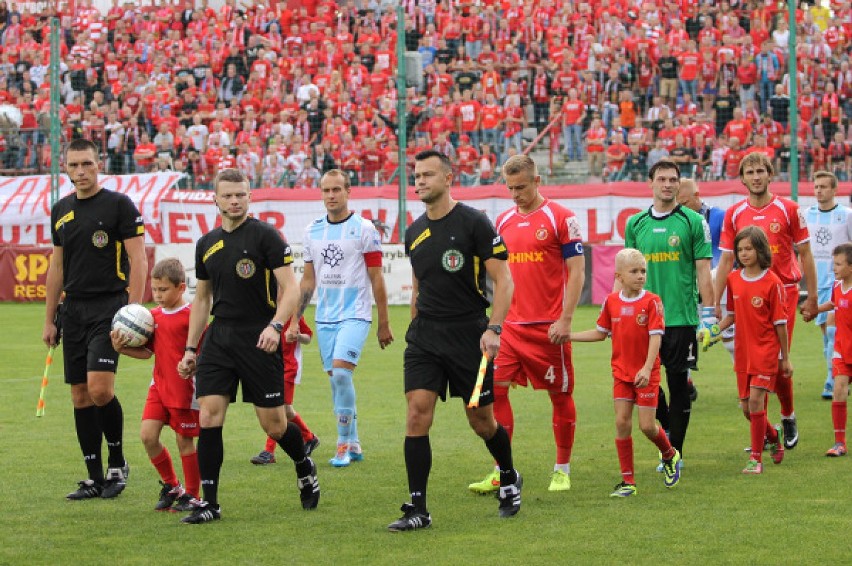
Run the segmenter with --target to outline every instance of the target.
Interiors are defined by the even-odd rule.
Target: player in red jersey
[[[761,153],[750,153],[741,160],[739,172],[741,181],[749,192],[748,198],[728,208],[723,224],[719,247],[722,252],[716,273],[715,286],[717,316],[721,314],[720,301],[729,274],[732,268],[735,235],[744,227],[754,225],[762,228],[769,240],[772,257],[771,269],[784,285],[786,290],[787,333],[788,341],[792,342],[792,337],[798,300],[798,284],[802,277],[794,251],[798,253],[804,272],[808,295],[801,309],[805,316],[817,313],[817,286],[816,269],[810,245],[807,225],[797,203],[785,198],[774,196],[768,188],[774,172],[772,164],[768,157]],[[774,388],[780,402],[785,448],[792,449],[798,442],[798,431],[794,410],[792,381],[788,379],[779,379]]]
[[[632,417],[634,404],[638,407],[640,429],[658,448],[662,457],[665,487],[672,488],[680,481],[681,455],[671,444],[665,432],[655,419],[661,375],[659,353],[665,329],[662,300],[659,296],[643,289],[648,272],[644,255],[637,249],[625,248],[616,255],[615,274],[622,290],[611,293],[605,300],[598,319],[596,329],[570,334],[571,341],[582,342],[601,341],[611,335],[613,343],[611,363],[613,379],[613,394],[616,418],[616,446],[623,480],[615,488],[611,497],[627,497],[636,494],[632,435]]]
[[[285,400],[285,413],[288,421],[292,422],[299,427],[305,446],[306,455],[310,455],[320,444],[319,438],[314,434],[293,407],[293,403],[295,386],[300,383],[302,370],[302,358],[301,345],[310,344],[313,332],[302,316],[297,322],[299,330],[296,340],[291,342],[288,335],[281,347],[284,362]],[[274,453],[278,442],[267,436],[265,447],[258,455],[251,458],[251,463],[257,465],[271,464],[276,462]],[[292,319],[285,328],[285,332],[293,323]]]
[[[845,243],[833,248],[833,266],[836,280],[832,291],[831,300],[818,306],[818,312],[834,312],[836,329],[832,368],[834,376],[832,415],[835,443],[825,454],[829,457],[838,457],[847,455],[846,434],[848,388],[852,371],[852,243]]]
[[[787,310],[784,284],[770,268],[773,263],[770,241],[760,227],[752,225],[744,228],[737,233],[733,244],[740,269],[730,272],[727,277],[727,304],[730,311],[718,325],[722,331],[736,323],[734,366],[737,377],[738,393],[744,415],[750,421],[751,443],[751,456],[743,474],[762,474],[762,454],[765,438],[774,464],[780,464],[784,456],[784,439],[781,427],[773,428],[766,415],[767,394],[776,390],[779,383],[790,379],[793,370],[789,358],[789,344],[787,334]]]
[[[177,371],[177,367],[182,358],[188,332],[190,305],[182,298],[186,288],[184,267],[178,259],[163,259],[155,265],[151,273],[151,287],[154,300],[159,306],[151,310],[155,325],[154,334],[144,346],[132,348],[125,345],[127,341],[119,331],[112,331],[110,335],[115,352],[139,359],[147,359],[154,355],[153,376],[143,412],[140,436],[149,458],[161,477],[162,488],[155,510],[190,511],[193,499],[199,496],[200,477],[194,439],[199,435],[199,412],[195,394],[195,380],[181,378]],[[161,431],[167,424],[175,431],[184,474],[184,486],[179,483],[168,449],[160,442]]]
[[[570,462],[574,439],[576,412],[573,397],[574,378],[569,337],[573,317],[585,279],[585,265],[579,224],[573,212],[547,199],[539,193],[540,178],[534,161],[526,155],[517,155],[508,159],[503,167],[503,175],[516,206],[498,216],[495,226],[509,248],[509,267],[518,290],[513,296],[501,339],[501,348],[495,361],[494,390],[494,411],[497,421],[512,435],[514,419],[508,395],[509,386],[513,384],[548,390],[553,407],[552,421],[556,447],[556,461],[549,488],[550,492],[570,490]],[[495,470],[482,481],[468,486],[473,492],[486,493],[499,489],[499,472]]]

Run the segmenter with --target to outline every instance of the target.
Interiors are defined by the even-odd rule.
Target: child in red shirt
[[[766,437],[773,463],[780,464],[784,456],[783,432],[780,426],[773,428],[766,416],[767,393],[776,391],[776,379],[789,379],[793,372],[789,357],[784,285],[771,269],[772,253],[767,236],[759,226],[748,226],[736,234],[734,242],[735,257],[741,268],[730,273],[727,279],[727,301],[729,312],[719,325],[721,331],[736,323],[737,331],[734,340],[734,366],[737,377],[739,397],[744,414],[750,422],[751,440],[751,457],[742,473],[747,474],[762,474],[762,454]]]
[[[633,462],[632,423],[633,405],[638,407],[640,429],[659,449],[663,463],[664,485],[670,489],[680,481],[681,459],[679,452],[671,445],[664,431],[655,419],[660,379],[660,363],[659,352],[665,328],[662,301],[658,296],[644,289],[647,267],[644,255],[636,249],[627,248],[617,253],[615,261],[616,279],[622,284],[622,290],[609,295],[602,306],[596,329],[570,333],[571,342],[588,342],[601,341],[611,335],[613,343],[611,363],[614,382],[613,391],[616,419],[616,445],[623,480],[615,488],[611,497],[627,497],[636,494]]]
[[[194,378],[185,380],[177,373],[177,366],[183,356],[189,327],[190,304],[182,297],[186,289],[184,266],[175,258],[160,260],[151,271],[151,287],[154,299],[158,307],[151,310],[155,323],[155,332],[143,347],[126,347],[127,339],[118,329],[110,333],[113,347],[118,353],[139,359],[147,359],[155,355],[153,376],[143,412],[140,436],[149,458],[162,479],[160,497],[154,509],[158,511],[192,511],[193,499],[199,496],[200,477],[194,440],[199,434],[199,409],[195,394]],[[164,425],[170,426],[175,432],[183,467],[185,486],[180,485],[169,452],[159,439]]]
[[[833,267],[836,280],[832,292],[831,300],[818,306],[818,312],[834,312],[836,329],[835,343],[832,366],[835,378],[831,411],[835,438],[835,445],[826,452],[827,457],[838,457],[847,455],[846,434],[848,388],[852,371],[852,243],[845,243],[833,248]]]

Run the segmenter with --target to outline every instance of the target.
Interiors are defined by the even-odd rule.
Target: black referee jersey
[[[219,227],[201,237],[197,243],[195,258],[196,275],[199,280],[210,280],[212,287],[212,314],[218,322],[265,326],[276,313],[278,286],[272,270],[291,264],[293,260],[291,249],[274,227],[254,218],[248,218],[233,231],[228,232]]]
[[[136,206],[126,195],[101,188],[93,197],[79,200],[74,192],[55,203],[51,213],[51,233],[54,246],[61,247],[63,254],[63,288],[68,298],[92,298],[125,292],[129,284],[128,278],[130,263],[122,241],[144,235],[144,222]]]
[[[405,248],[419,285],[419,293],[416,300],[417,314],[430,318],[471,318],[482,315],[489,304],[486,294],[484,262],[491,258],[507,261],[508,255],[505,244],[485,214],[462,203],[458,203],[448,214],[437,220],[430,220],[425,213],[414,221],[406,233]]]

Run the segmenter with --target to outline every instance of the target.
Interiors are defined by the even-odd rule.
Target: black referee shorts
[[[665,328],[665,333],[662,340],[660,353],[661,363],[665,368],[667,372],[680,373],[697,368],[698,356],[698,347],[695,327],[687,326],[673,326]]]
[[[480,339],[487,326],[487,318],[460,321],[428,319],[418,316],[411,323],[406,334],[407,345],[404,356],[404,371],[405,393],[419,388],[435,392],[446,402],[447,387],[451,397],[461,397],[467,404],[475,386],[482,354],[480,348]],[[489,362],[483,384],[479,404],[484,406],[493,403],[493,362]]]
[[[128,295],[124,293],[86,299],[78,299],[66,298],[63,304],[61,318],[65,383],[72,384],[87,383],[87,372],[117,372],[119,354],[113,349],[109,335],[112,319],[116,312],[128,302]]]
[[[196,375],[196,397],[215,395],[230,397],[232,402],[236,401],[238,385],[242,382],[242,398],[244,402],[251,403],[258,407],[276,407],[284,404],[284,366],[280,347],[271,355],[257,348],[258,337],[266,326],[235,326],[214,320],[205,333],[200,350]]]

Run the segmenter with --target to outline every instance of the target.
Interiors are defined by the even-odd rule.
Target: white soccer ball
[[[120,331],[127,341],[125,346],[132,347],[139,347],[144,345],[149,340],[153,333],[154,329],[154,320],[152,315],[148,309],[139,304],[130,304],[121,308],[115,315],[112,322],[112,329]]]

